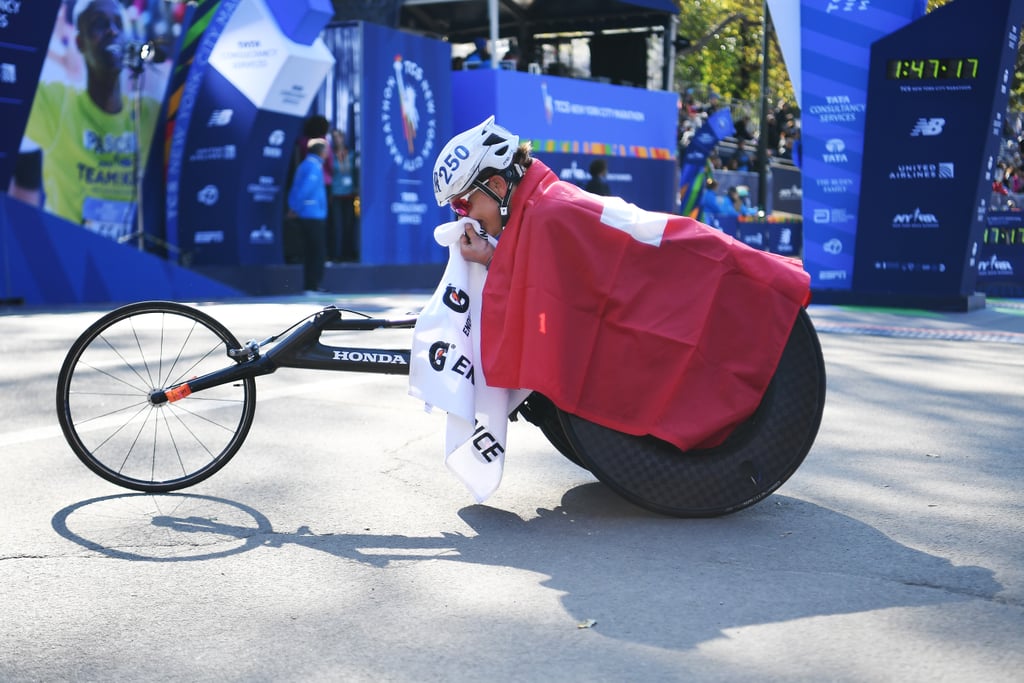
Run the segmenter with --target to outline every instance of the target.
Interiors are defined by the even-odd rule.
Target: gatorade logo
[[[444,370],[449,349],[449,343],[442,341],[437,341],[429,347],[429,361],[432,368],[436,371],[440,372]]]
[[[469,297],[466,292],[451,285],[448,285],[442,300],[446,306],[457,313],[465,313],[469,307]]]

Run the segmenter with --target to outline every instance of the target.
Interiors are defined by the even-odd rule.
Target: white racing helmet
[[[453,137],[440,152],[434,166],[433,175],[434,194],[439,206],[445,206],[454,198],[466,194],[475,186],[480,187],[480,180],[505,171],[510,168],[519,143],[519,137],[495,123],[493,114],[479,125]],[[520,173],[509,180],[517,180]]]

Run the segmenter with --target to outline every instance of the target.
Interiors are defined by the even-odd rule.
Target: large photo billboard
[[[63,0],[59,6],[18,155],[17,169],[11,181],[10,195],[96,233],[115,240],[125,240],[133,236],[141,185],[170,70],[169,55],[186,5],[171,5],[161,0]]]

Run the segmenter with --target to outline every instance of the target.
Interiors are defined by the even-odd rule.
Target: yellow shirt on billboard
[[[85,92],[60,82],[42,83],[37,91],[25,133],[43,149],[43,184],[46,210],[113,240],[133,233],[138,179],[145,166],[160,103],[152,98],[142,98],[137,104],[130,96],[122,95],[122,110],[114,115],[101,110]],[[136,106],[140,109],[141,126],[135,126]]]

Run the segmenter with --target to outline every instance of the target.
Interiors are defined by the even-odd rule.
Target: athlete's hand
[[[467,261],[479,263],[486,266],[489,265],[494,252],[494,248],[487,239],[479,235],[471,225],[467,225],[463,235],[459,243],[461,256]]]

